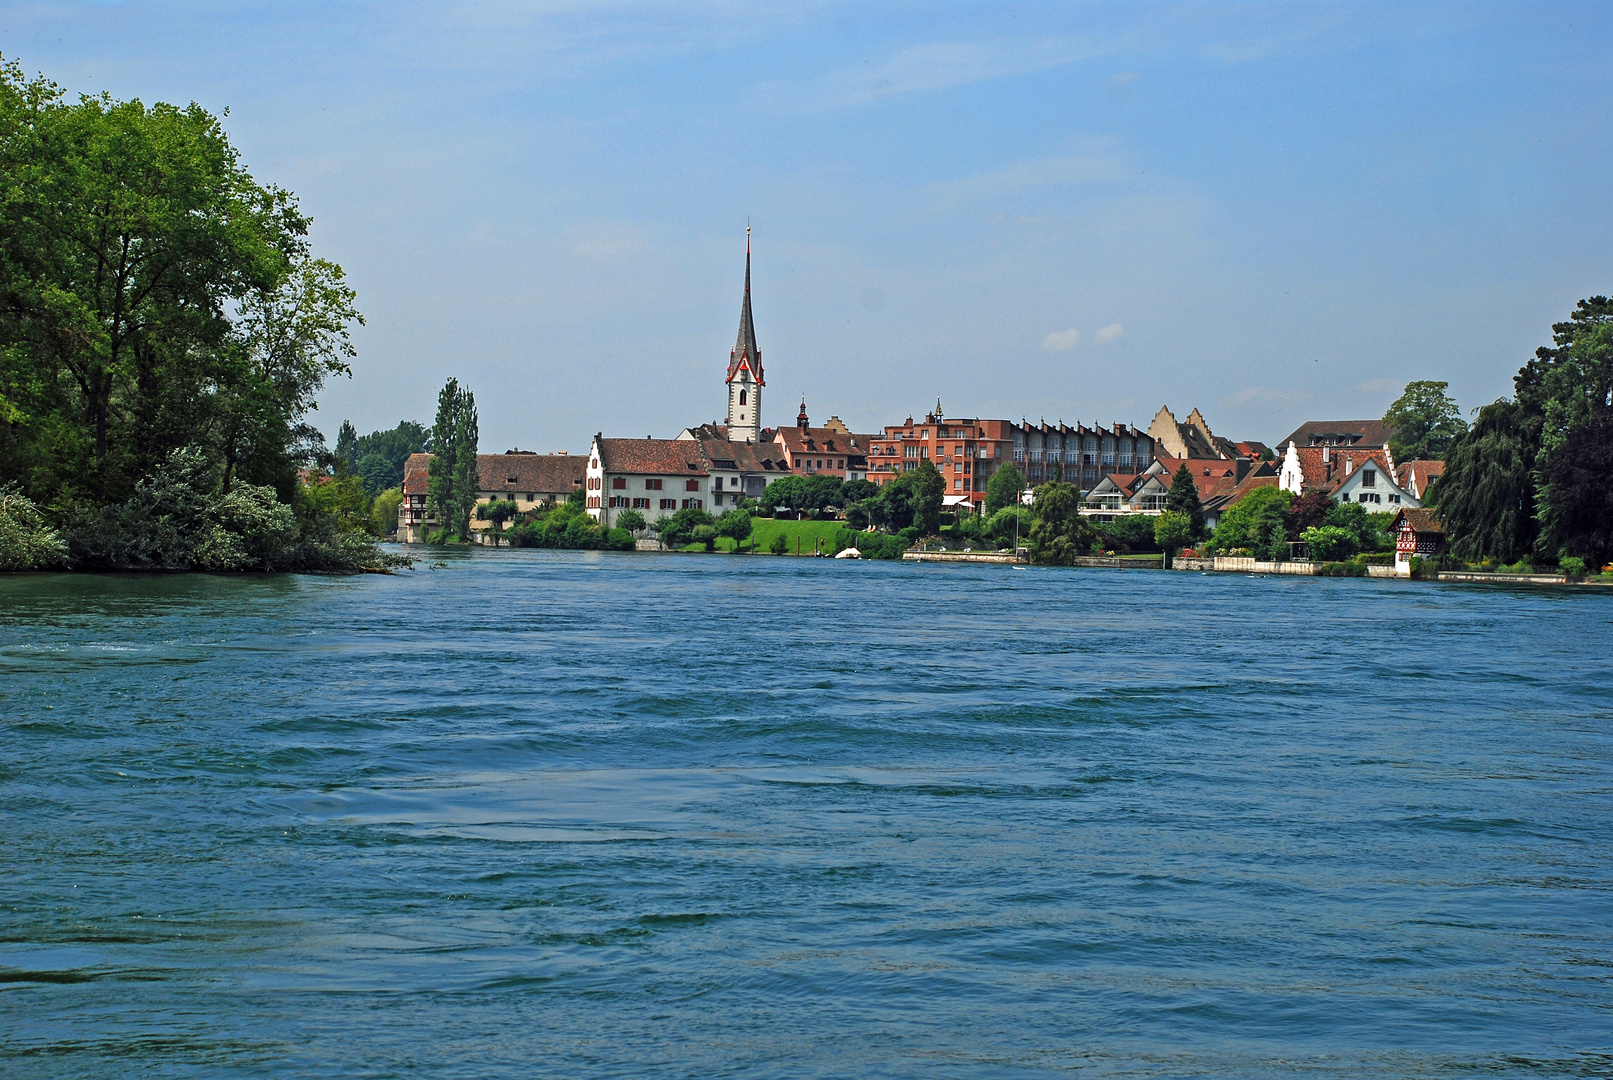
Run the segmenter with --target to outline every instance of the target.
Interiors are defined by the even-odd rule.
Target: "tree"
[[[695,531],[698,527],[714,527],[714,520],[708,512],[700,509],[689,508],[680,510],[658,522],[657,531],[660,539],[667,546],[675,549],[687,547],[690,543],[696,540]],[[712,539],[717,534],[713,528]]]
[[[367,494],[374,496],[393,485],[393,472],[387,460],[379,454],[371,452],[365,455],[357,461],[352,471],[359,477]]]
[[[1398,463],[1416,460],[1444,460],[1452,442],[1466,432],[1467,426],[1455,402],[1446,391],[1449,383],[1442,381],[1414,381],[1407,384],[1402,394],[1386,411],[1382,421],[1391,430],[1390,441],[1391,452]]]
[[[807,497],[802,482],[802,478],[792,474],[777,479],[766,485],[761,500],[762,506],[772,508],[785,507],[798,511],[806,508]]]
[[[1613,505],[1609,474],[1598,464],[1613,458],[1613,300],[1598,295],[1579,302],[1568,321],[1553,325],[1553,345],[1539,348],[1514,379],[1514,397],[1482,408],[1472,428],[1450,446],[1444,475],[1431,487],[1430,500],[1438,505],[1453,555],[1467,559],[1491,558],[1506,562],[1532,552],[1549,560],[1569,553],[1596,561],[1613,556],[1613,538],[1608,537],[1608,508]]]
[[[1166,498],[1166,510],[1184,514],[1188,517],[1191,527],[1191,538],[1195,540],[1204,535],[1205,527],[1204,514],[1192,473],[1185,460],[1175,473]]]
[[[1357,534],[1348,528],[1332,525],[1305,528],[1299,538],[1307,544],[1312,561],[1338,561],[1350,558],[1360,550]]]
[[[1051,565],[1074,565],[1075,558],[1087,554],[1097,543],[1099,535],[1095,527],[1079,514],[1079,492],[1074,486],[1060,481],[1050,481],[1037,488],[1031,509],[1032,521],[1029,550],[1032,561]]]
[[[1187,514],[1179,511],[1166,511],[1155,518],[1154,531],[1155,543],[1165,552],[1167,565],[1173,561],[1176,554],[1180,549],[1191,543],[1195,535],[1192,520]]]
[[[935,535],[939,528],[939,519],[946,483],[932,462],[923,459],[912,473],[912,497],[913,525],[920,529],[922,535],[928,536]]]
[[[1454,556],[1463,560],[1513,562],[1533,549],[1538,530],[1533,472],[1537,434],[1530,432],[1532,425],[1521,404],[1503,399],[1481,409],[1470,431],[1451,446],[1443,475],[1433,484],[1426,501],[1436,504]]]
[[[713,525],[705,524],[695,525],[690,534],[693,542],[703,544],[707,552],[714,550],[716,538],[718,534],[716,529]]]
[[[1286,558],[1289,533],[1289,508],[1293,495],[1276,487],[1259,487],[1251,490],[1242,498],[1224,510],[1209,545],[1219,553],[1247,548],[1260,558],[1281,559]]]
[[[1098,525],[1099,530],[1116,550],[1132,553],[1149,553],[1159,550],[1155,535],[1154,525],[1157,518],[1153,515],[1136,514],[1117,517],[1106,523]]]
[[[372,530],[376,536],[385,537],[392,534],[397,530],[399,522],[399,508],[402,501],[402,493],[400,488],[391,488],[376,495],[372,503],[371,514]]]
[[[1018,505],[1026,484],[1025,477],[1012,462],[1005,462],[988,478],[985,505],[985,514],[989,517],[1004,507]]]
[[[751,515],[745,509],[735,508],[725,512],[716,520],[716,534],[734,540],[736,554],[744,541],[752,535],[753,523]]]
[[[519,512],[517,503],[513,500],[499,500],[495,499],[483,504],[478,508],[479,516],[488,521],[494,526],[495,539],[504,532],[504,523],[514,518]]]
[[[1338,504],[1323,491],[1313,491],[1295,497],[1289,505],[1289,528],[1294,536],[1309,528],[1321,526],[1325,523],[1329,513]]]
[[[338,461],[345,461],[348,471],[365,478],[366,486],[371,493],[401,484],[407,459],[412,454],[429,450],[430,432],[423,425],[410,421],[401,421],[393,430],[373,432],[359,437],[355,432],[349,442],[348,435],[353,432],[352,425],[344,420],[334,453]],[[383,463],[384,467],[373,462],[365,463],[372,457]]]
[[[837,505],[848,506],[854,503],[877,497],[879,490],[879,486],[865,479],[853,479],[844,482],[840,492],[841,502]]]
[[[617,516],[616,527],[627,530],[630,534],[636,534],[643,531],[646,527],[646,520],[638,510],[627,509],[620,512]]]
[[[785,555],[788,551],[788,541],[783,533],[779,532],[774,535],[769,545],[769,550],[772,555]]]
[[[439,394],[439,406],[432,435],[433,453],[430,465],[428,488],[428,510],[434,511],[446,535],[468,540],[470,518],[475,505],[478,480],[476,457],[478,445],[478,420],[473,394],[450,377]]]

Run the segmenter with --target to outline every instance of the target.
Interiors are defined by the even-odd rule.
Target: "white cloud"
[[[1094,335],[1094,344],[1103,345],[1111,343],[1117,340],[1123,335],[1124,331],[1123,325],[1117,322],[1100,328]]]
[[[1079,345],[1081,336],[1078,329],[1073,328],[1048,334],[1042,343],[1042,348],[1047,351],[1054,352],[1069,351]]]

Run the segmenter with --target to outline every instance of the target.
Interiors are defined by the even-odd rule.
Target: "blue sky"
[[[227,127],[255,176],[294,190],[313,217],[315,250],[347,267],[366,317],[352,378],[329,386],[315,420],[332,435],[345,417],[364,431],[433,416],[437,388],[452,374],[477,392],[483,449],[582,450],[593,433],[665,436],[723,411],[723,372],[737,323],[747,217],[754,225],[754,306],[768,380],[764,422],[791,422],[803,392],[816,423],[832,413],[865,431],[943,401],[947,413],[1146,424],[1159,405],[1202,409],[1218,434],[1275,441],[1305,419],[1379,416],[1407,379],[1444,378],[1465,410],[1510,392],[1510,376],[1581,296],[1613,292],[1613,5],[985,5],[90,3],[0,4],[0,52],[77,90],[229,108]]]

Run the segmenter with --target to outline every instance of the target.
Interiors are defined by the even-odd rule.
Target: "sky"
[[[667,437],[725,411],[724,374],[739,318],[747,222],[752,226],[754,312],[765,371],[764,424],[792,423],[803,395],[814,424],[834,415],[865,432],[941,405],[948,415],[1147,426],[1159,406],[1202,411],[1217,435],[1274,442],[1306,420],[1379,417],[1409,379],[1444,379],[1465,412],[1511,392],[1511,376],[1581,297],[1613,292],[1613,4],[1051,4],[73,3],[0,3],[0,54],[77,92],[199,104],[218,113],[255,178],[294,191],[313,220],[313,251],[345,267],[364,316],[351,377],[328,385],[313,420],[332,438],[344,418],[364,432],[433,418],[438,389],[452,375],[477,394],[482,450],[585,451],[592,434]]]

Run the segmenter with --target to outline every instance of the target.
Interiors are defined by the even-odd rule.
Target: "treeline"
[[[327,378],[349,373],[351,325],[362,322],[340,266],[312,256],[307,237],[310,222],[291,193],[252,178],[216,117],[201,108],[114,100],[108,94],[69,101],[61,87],[0,62],[0,482],[9,484],[0,521],[0,567],[353,570],[384,567],[386,560],[358,523],[310,495],[297,474],[324,452],[324,439],[306,418]]]
[[[1430,499],[1438,507],[1453,557],[1506,564],[1529,559],[1552,564],[1569,558],[1598,568],[1613,560],[1613,300],[1598,296],[1580,301],[1567,321],[1553,325],[1553,345],[1540,348],[1514,379],[1514,395],[1481,408],[1471,427],[1454,440],[1447,454],[1444,475],[1432,486]]]

